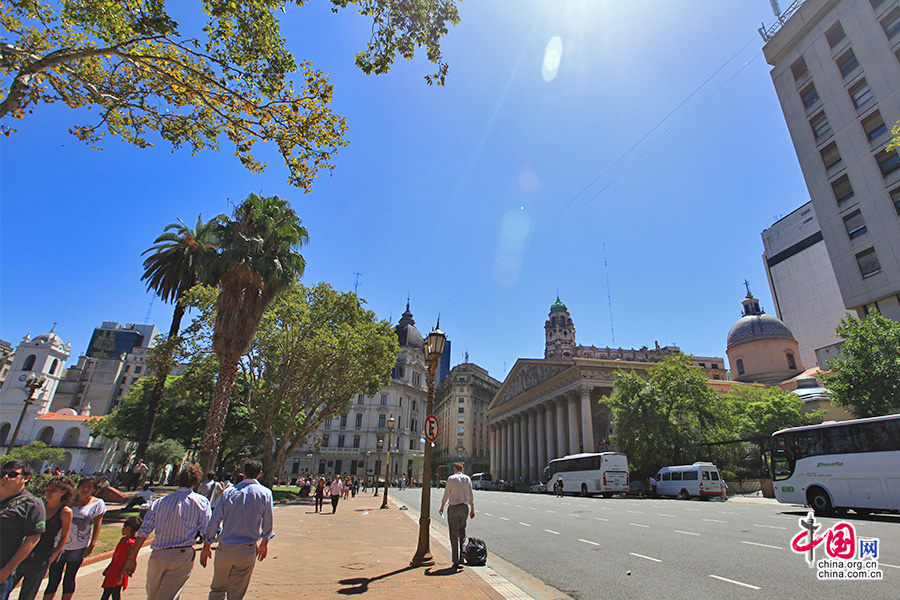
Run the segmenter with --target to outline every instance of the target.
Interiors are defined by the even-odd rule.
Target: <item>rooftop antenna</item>
[[[155,295],[152,295],[151,298],[146,315],[145,314],[144,325],[148,324],[152,309],[155,298]]]
[[[611,302],[611,296],[608,272],[608,267],[605,248],[605,242],[603,243],[604,265],[606,278],[606,282],[608,299],[608,305],[610,317],[611,339],[611,343],[614,347],[615,343],[614,333],[613,316]]]
[[[354,294],[358,296],[358,288],[359,278],[362,274],[354,271],[355,278],[354,289]]]
[[[777,0],[770,0],[770,4],[774,14],[774,16],[780,20],[781,15],[781,11]]]

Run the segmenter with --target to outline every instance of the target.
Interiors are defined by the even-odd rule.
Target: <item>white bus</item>
[[[771,449],[771,470],[774,481],[775,496],[779,502],[812,506],[817,515],[827,515],[851,509],[860,514],[875,512],[892,512],[900,510],[900,414],[838,422],[827,422],[820,425],[791,428],[773,433]]]
[[[474,473],[471,478],[473,489],[483,489],[485,490],[490,489],[493,483],[491,473]]]
[[[545,470],[548,489],[554,489],[557,480],[562,480],[564,493],[574,494],[579,493],[584,497],[599,493],[608,498],[614,494],[627,492],[629,488],[628,462],[625,453],[605,452],[602,453],[587,453],[571,455],[552,460]]]

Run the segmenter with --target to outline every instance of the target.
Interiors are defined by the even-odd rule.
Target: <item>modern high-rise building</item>
[[[771,75],[801,167],[844,306],[862,317],[872,307],[893,320],[900,320],[900,154],[885,148],[891,140],[891,130],[900,118],[900,6],[896,0],[797,0],[779,15],[777,23],[763,31],[765,60],[773,67]]]
[[[841,341],[835,336],[835,329],[847,312],[845,308],[812,203],[808,202],[796,210],[780,219],[761,233],[765,251],[763,257],[777,316],[790,329],[799,345],[799,353],[802,364],[807,368],[818,367],[825,370],[826,365],[816,357],[824,349],[830,349],[832,355]]]

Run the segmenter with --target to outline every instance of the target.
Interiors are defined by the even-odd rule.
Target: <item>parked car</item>
[[[531,484],[530,489],[530,493],[547,493],[548,489],[546,484],[538,481]]]
[[[647,486],[641,481],[637,480],[638,481],[631,481],[629,485],[629,490],[625,493],[630,496],[635,496],[641,498],[646,497],[648,494]]]

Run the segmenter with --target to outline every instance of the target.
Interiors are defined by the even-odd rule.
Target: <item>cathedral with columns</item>
[[[553,459],[572,454],[612,450],[609,440],[614,428],[612,411],[600,399],[613,393],[616,371],[634,371],[644,375],[651,364],[681,352],[676,346],[629,349],[576,345],[573,321],[565,304],[558,298],[550,309],[549,317],[545,324],[545,353],[542,359],[519,358],[489,405],[491,471],[495,480],[516,481],[522,479],[529,482],[541,479],[543,468]],[[710,379],[725,379],[726,372],[723,358],[707,357],[692,357],[692,363],[705,371]]]

